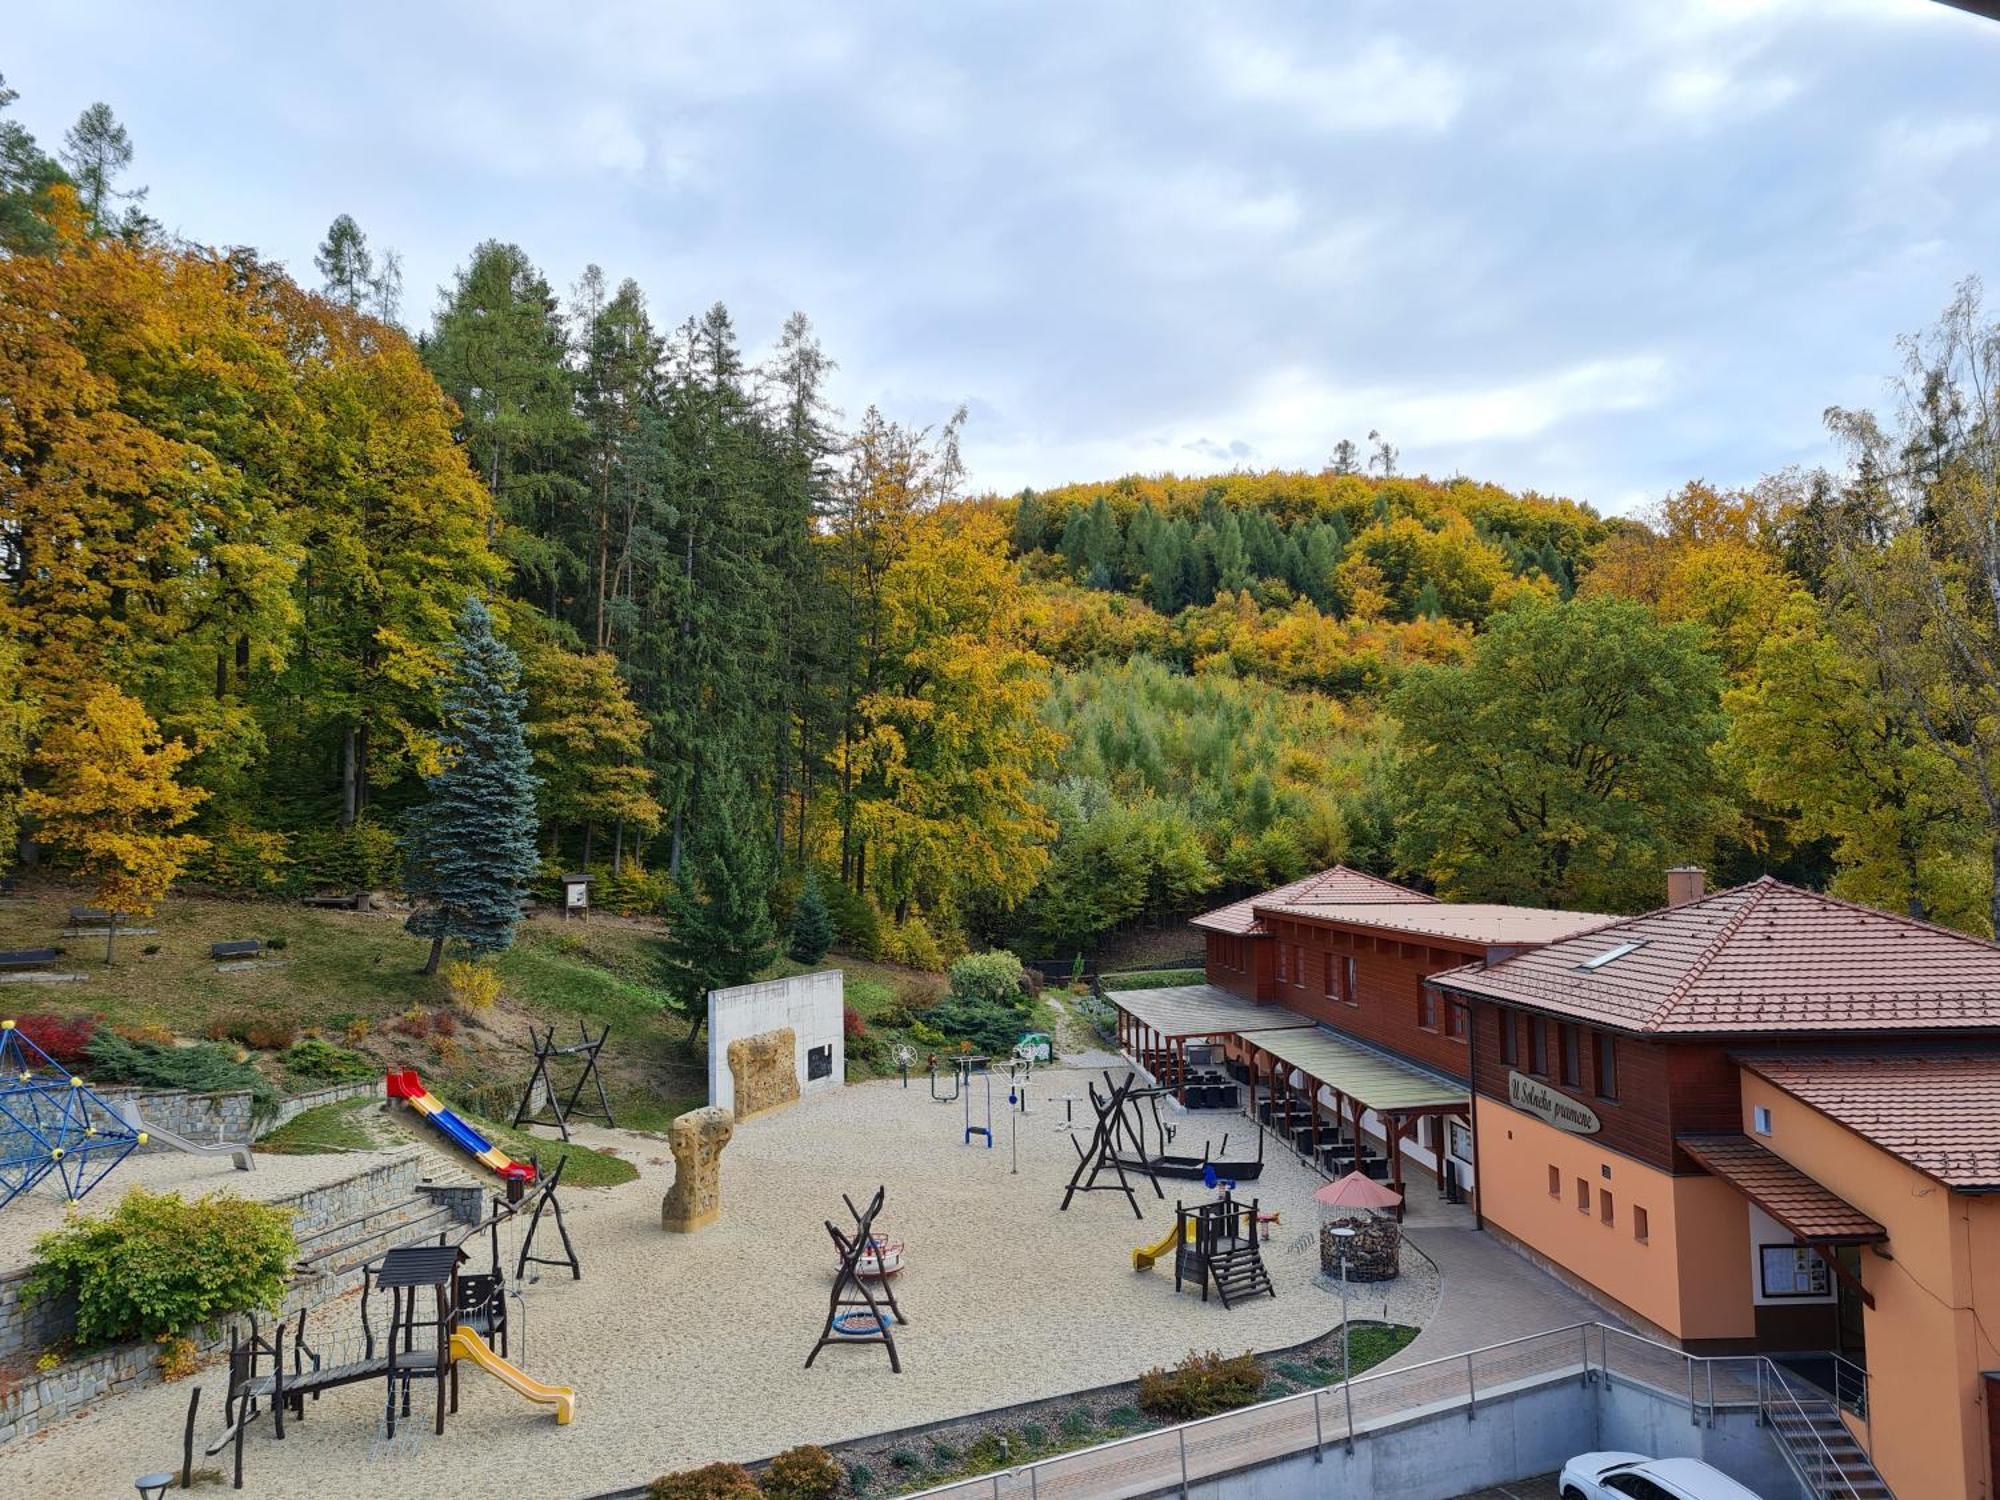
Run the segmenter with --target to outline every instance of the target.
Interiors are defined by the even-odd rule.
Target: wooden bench
[[[262,940],[250,939],[220,942],[213,944],[211,948],[211,957],[217,960],[256,958],[263,952]]]
[[[74,905],[68,908],[68,923],[73,927],[107,927],[114,919],[123,915],[91,907]]]
[[[10,970],[43,967],[53,963],[62,953],[56,946],[31,949],[0,951],[0,969]]]

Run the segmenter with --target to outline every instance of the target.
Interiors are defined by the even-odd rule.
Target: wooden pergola
[[[1206,983],[1141,990],[1105,992],[1105,998],[1117,1011],[1120,1048],[1143,1065],[1148,1056],[1168,1056],[1176,1059],[1177,1096],[1185,1104],[1186,1046],[1191,1042],[1217,1041],[1266,1031],[1312,1029],[1313,1021],[1280,1007],[1247,1002],[1223,989]]]
[[[1253,1113],[1260,1082],[1273,1106],[1291,1114],[1291,1100],[1303,1097],[1313,1156],[1318,1158],[1322,1117],[1319,1098],[1321,1088],[1333,1094],[1338,1115],[1350,1133],[1359,1161],[1363,1114],[1371,1111],[1382,1121],[1392,1187],[1403,1194],[1402,1140],[1422,1117],[1458,1117],[1469,1122],[1470,1104],[1468,1089],[1350,1040],[1327,1028],[1262,1032],[1241,1039],[1250,1056]],[[1294,1089],[1289,1080],[1294,1071],[1305,1081],[1303,1089]],[[1441,1161],[1443,1150],[1441,1131],[1437,1151]]]

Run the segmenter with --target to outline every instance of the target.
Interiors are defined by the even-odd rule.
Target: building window
[[[1595,1090],[1597,1097],[1611,1101],[1617,1101],[1616,1040],[1612,1034],[1604,1031],[1593,1031],[1594,1044]]]
[[[1812,1250],[1795,1244],[1767,1245],[1758,1246],[1763,1295],[1768,1298],[1824,1297],[1831,1291],[1828,1263]]]
[[[1438,1000],[1438,993],[1428,985],[1419,983],[1418,1024],[1421,1029],[1435,1032],[1439,1029]]]
[[[1649,1241],[1649,1223],[1648,1212],[1644,1207],[1634,1206],[1632,1210],[1633,1233],[1635,1240],[1644,1243]]]
[[[1614,1225],[1615,1219],[1613,1195],[1609,1192],[1600,1190],[1599,1195],[1599,1216],[1602,1224],[1609,1227]]]
[[[1528,1021],[1529,1059],[1529,1071],[1535,1076],[1548,1077],[1546,1034],[1546,1023],[1541,1016],[1529,1016]]]
[[[1557,1030],[1561,1084],[1574,1088],[1580,1084],[1580,1066],[1578,1049],[1577,1028],[1570,1023],[1558,1023]]]
[[[1280,939],[1276,945],[1276,978],[1279,983],[1285,983],[1288,978],[1288,944]]]
[[[1580,1177],[1575,1179],[1576,1199],[1576,1207],[1579,1212],[1587,1215],[1590,1210],[1591,1188],[1587,1179]]]
[[[1768,1137],[1773,1134],[1773,1123],[1771,1111],[1768,1106],[1758,1105],[1753,1107],[1753,1128],[1756,1133]]]
[[[1514,1012],[1497,1009],[1499,1058],[1502,1065],[1511,1068],[1516,1066],[1518,1058],[1518,1039]]]
[[[1357,966],[1355,958],[1347,955],[1342,961],[1343,968],[1342,981],[1343,986],[1342,999],[1348,1006],[1359,1006]]]
[[[1464,1003],[1448,998],[1445,1003],[1445,1032],[1448,1037],[1464,1041],[1467,1033],[1467,1009]]]
[[[1551,1164],[1548,1168],[1548,1190],[1551,1197],[1559,1200],[1562,1193],[1562,1179],[1561,1172],[1558,1166]]]

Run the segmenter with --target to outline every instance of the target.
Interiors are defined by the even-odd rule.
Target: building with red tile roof
[[[1313,907],[1354,903],[1435,903],[1436,898],[1376,876],[1338,864],[1270,891],[1244,898],[1191,919],[1190,925],[1201,931],[1241,936],[1265,934],[1254,909],[1261,904],[1288,904]]]
[[[1995,1472],[1987,1412],[2000,1406],[2000,1321],[2000,945],[1765,878],[1704,897],[1696,886],[1668,907],[1438,974],[1431,983],[1467,1012],[1479,1221],[1625,1318],[1697,1352],[1821,1350],[1851,1395],[1866,1386],[1875,1462],[1898,1495],[1992,1495]]]

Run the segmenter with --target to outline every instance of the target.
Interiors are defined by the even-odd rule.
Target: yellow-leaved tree
[[[23,810],[38,822],[37,838],[65,856],[95,884],[97,902],[114,915],[107,934],[106,962],[112,962],[117,914],[148,915],[206,840],[174,831],[189,820],[207,792],[179,784],[177,773],[194,752],[179,741],[164,739],[142,704],[110,685],[101,685],[87,695],[74,715],[44,731],[35,761],[47,781],[23,797]]]

